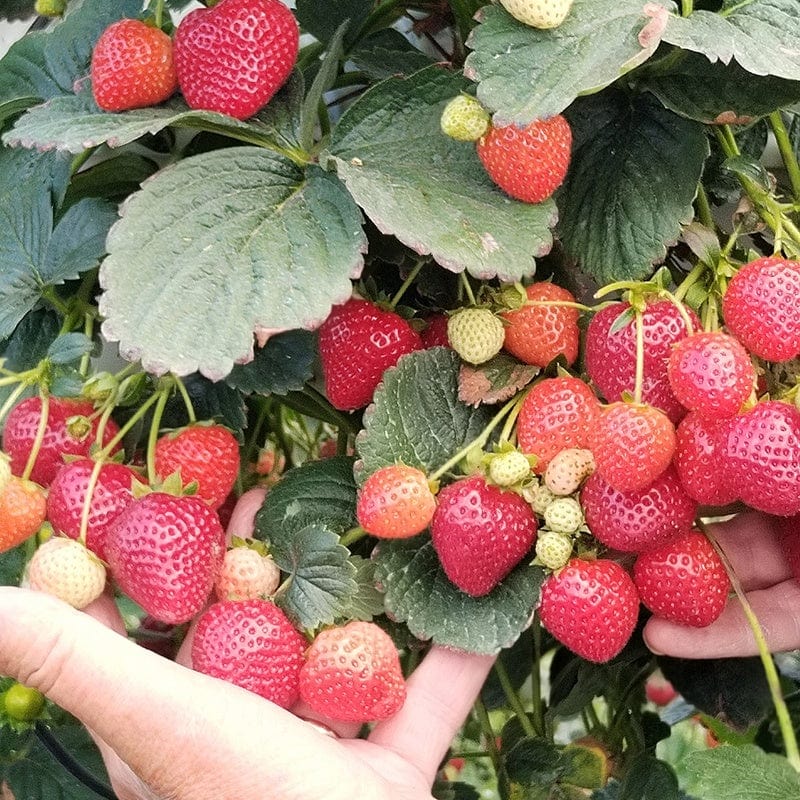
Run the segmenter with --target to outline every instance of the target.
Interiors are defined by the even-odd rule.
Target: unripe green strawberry
[[[522,493],[523,497],[532,507],[534,511],[538,516],[543,517],[546,509],[557,497],[548,489],[546,485],[535,485],[525,489]]]
[[[541,29],[555,28],[562,23],[570,11],[572,4],[572,0],[499,0],[505,9],[516,19],[526,25]]]
[[[466,308],[458,311],[449,318],[447,331],[450,345],[464,361],[474,364],[481,364],[493,358],[502,349],[505,333],[502,321],[487,308]]]
[[[563,533],[551,530],[542,530],[538,536],[535,547],[536,559],[545,567],[552,570],[558,570],[567,564],[572,554],[573,544],[571,537]]]
[[[29,572],[30,587],[35,590],[42,591],[57,597],[78,609],[84,608],[100,596],[104,589],[106,581],[106,571],[99,559],[80,542],[69,538],[54,537],[43,543],[36,551],[30,561]]]
[[[440,120],[441,129],[444,134],[459,141],[476,141],[487,131],[490,121],[490,116],[477,99],[469,95],[461,94],[449,101],[443,110]]]
[[[34,688],[18,683],[14,683],[9,688],[0,698],[0,705],[10,719],[15,722],[32,722],[40,716],[45,708],[45,698],[43,694]]]
[[[67,5],[66,0],[36,0],[34,8],[37,15],[45,17],[55,17],[64,15]]]
[[[553,531],[566,534],[575,533],[584,523],[584,517],[580,503],[572,497],[559,497],[548,504],[544,511],[544,520],[546,527]]]
[[[491,481],[495,484],[502,487],[510,487],[523,481],[531,476],[532,471],[529,457],[516,450],[496,454],[490,457],[488,468],[488,474]]]
[[[595,469],[594,457],[590,450],[581,448],[567,448],[555,455],[546,468],[544,478],[544,483],[553,494],[560,496],[567,496],[576,492],[580,487],[582,483]]]

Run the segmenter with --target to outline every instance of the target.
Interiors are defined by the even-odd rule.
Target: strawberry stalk
[[[644,371],[644,333],[643,316],[641,311],[637,310],[635,314],[636,350],[635,372],[634,395],[634,401],[637,405],[642,403]]]
[[[197,420],[195,410],[192,402],[184,383],[180,378],[176,377],[175,380],[176,385],[184,403],[186,409],[190,424],[194,424]]]
[[[158,393],[158,397],[149,431],[146,458],[148,482],[152,485],[156,482],[155,459],[155,452],[162,418],[169,396],[172,385],[162,387]]]
[[[92,339],[94,331],[94,315],[87,312],[84,316],[84,333],[88,339]],[[90,355],[87,351],[82,357],[79,367],[79,372],[84,379],[88,377],[90,364]]]
[[[100,471],[104,463],[104,460],[96,460],[95,462],[87,484],[86,493],[81,511],[81,518],[78,539],[79,542],[85,546],[88,532],[88,525],[91,506],[94,494],[99,478]]]
[[[783,741],[787,759],[794,769],[800,773],[800,755],[791,717],[782,692],[779,675],[765,638],[763,629],[749,602],[731,563],[712,531],[702,520],[698,519],[695,524],[707,537],[722,561],[732,586],[750,627],[761,659]]]
[[[702,183],[698,183],[698,188],[695,200],[698,216],[703,225],[714,231],[716,226],[707,193]]]
[[[41,413],[39,418],[37,430],[33,445],[21,477],[25,480],[29,479],[40,451],[43,442],[49,416],[49,404],[50,400],[48,392],[40,391],[41,405]]]
[[[352,544],[367,536],[367,531],[358,525],[344,533],[339,540],[339,544],[343,546],[348,547]]]
[[[771,113],[768,118],[770,126],[775,137],[776,143],[788,175],[792,189],[792,193],[795,200],[800,202],[800,166],[782,116],[779,110]]]
[[[515,713],[522,728],[527,735],[533,738],[543,735],[543,731],[537,730],[532,723],[529,715],[511,681],[507,671],[499,657],[494,663],[493,668],[503,691],[510,706]]]
[[[487,744],[489,758],[491,759],[495,774],[499,776],[503,772],[504,767],[499,749],[497,745],[496,738],[487,709],[482,699],[478,697],[475,702],[474,707],[474,711]]]
[[[419,258],[410,272],[398,290],[389,302],[389,307],[394,310],[407,290],[412,284],[425,264],[428,263],[428,258]]]

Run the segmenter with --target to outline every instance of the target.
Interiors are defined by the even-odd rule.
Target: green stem
[[[427,257],[417,259],[417,261],[407,277],[403,282],[398,290],[392,298],[389,305],[392,309],[396,308],[398,303],[416,278],[423,267],[428,261]]]
[[[635,404],[641,404],[642,400],[644,373],[644,335],[643,316],[641,312],[637,311],[635,315],[636,351],[635,371],[634,400]]]
[[[508,702],[512,709],[516,714],[519,722],[524,731],[528,736],[533,737],[541,736],[542,732],[536,731],[520,698],[511,681],[507,671],[502,663],[501,659],[498,658],[495,662],[493,667]]]
[[[144,416],[151,406],[159,400],[160,393],[156,392],[147,399],[125,423],[118,432],[95,457],[100,460],[108,458],[113,451],[130,431]]]
[[[154,411],[149,431],[146,458],[148,482],[152,485],[156,483],[155,460],[155,454],[156,446],[159,434],[160,425],[170,392],[168,387],[162,387],[157,394],[158,398]]]
[[[192,402],[184,383],[177,375],[175,378],[175,383],[181,396],[185,406],[190,424],[195,424],[197,420],[195,410]]]
[[[702,224],[714,231],[716,227],[713,217],[713,214],[706,190],[700,181],[698,184],[697,194],[695,199],[699,218]]]
[[[495,773],[499,776],[503,770],[502,759],[496,741],[496,736],[492,727],[488,712],[484,703],[480,697],[475,700],[474,709],[484,735],[487,741],[487,746],[489,754]]]
[[[470,305],[475,306],[476,304],[476,299],[471,286],[465,272],[460,272],[460,283],[463,287],[467,297]]]
[[[521,409],[522,403],[525,397],[525,394],[521,394],[517,399],[517,401],[509,413],[500,434],[498,443],[502,444],[510,440],[511,434],[515,425]]]
[[[49,394],[44,391],[40,391],[41,406],[40,417],[38,423],[36,435],[23,472],[21,477],[25,480],[29,480],[34,466],[40,452],[44,437],[49,417]]]
[[[686,276],[673,293],[673,297],[680,303],[684,300],[689,291],[705,273],[707,269],[706,265],[702,262],[698,262]]]
[[[84,379],[88,377],[91,360],[91,356],[90,353],[85,353],[82,357],[79,367],[79,372]],[[94,319],[93,315],[86,313],[84,320],[84,334],[91,340],[93,336],[94,328]]]
[[[352,544],[360,540],[368,535],[366,530],[359,526],[349,530],[340,537],[339,544],[348,547]]]
[[[782,159],[788,174],[794,199],[800,202],[800,166],[782,116],[781,112],[778,110],[771,113],[768,118]]]
[[[783,739],[787,760],[796,771],[800,772],[800,752],[790,714],[784,699],[776,666],[769,650],[763,630],[750,604],[730,561],[710,528],[701,520],[697,520],[696,525],[707,537],[722,561],[751,630],[761,659],[779,726]]]
[[[534,719],[534,724],[538,730],[542,731],[542,735],[547,735],[547,727],[545,721],[542,693],[541,668],[542,642],[542,629],[538,611],[535,616],[532,628],[532,638],[533,654],[531,676],[532,712]]]
[[[683,17],[687,17],[692,14],[693,10],[693,0],[682,0],[681,7],[682,11],[681,12]]]
[[[83,151],[74,157],[70,166],[70,174],[73,176],[81,169],[98,148],[92,147]]]
[[[88,531],[88,524],[92,501],[99,477],[99,474],[104,462],[100,460],[96,460],[93,466],[92,472],[87,485],[86,492],[81,512],[81,516],[79,534],[79,540],[85,547]]]

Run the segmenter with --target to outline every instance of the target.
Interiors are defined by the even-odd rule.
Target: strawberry
[[[306,661],[300,672],[300,697],[315,712],[331,719],[365,723],[389,718],[402,707],[407,693],[397,651],[391,637],[374,623],[354,620],[345,625],[324,630],[318,634],[306,652]]]
[[[723,297],[722,312],[727,328],[751,353],[765,360],[777,362],[789,360],[800,354],[800,261],[788,260],[777,256],[758,258],[742,266],[730,281]]]
[[[86,546],[101,559],[105,560],[105,542],[108,528],[116,518],[134,499],[132,489],[138,478],[137,473],[129,467],[108,461],[100,468],[89,505]],[[50,486],[47,501],[47,517],[55,531],[74,539],[79,537],[87,490],[96,463],[87,457],[67,463],[60,468]]]
[[[730,589],[730,581],[720,558],[707,538],[697,531],[688,531],[678,538],[662,546],[639,555],[633,567],[633,578],[641,600],[657,617],[693,627],[705,627],[715,621],[724,609]]]
[[[540,29],[548,29],[557,27],[562,23],[569,13],[573,0],[500,0],[503,6],[511,16],[523,24]]]
[[[585,365],[588,374],[601,395],[609,402],[620,401],[624,392],[633,394],[635,386],[636,362],[636,327],[633,316],[618,323],[621,314],[630,314],[630,303],[622,302],[609,305],[596,312],[587,329],[585,339]],[[647,304],[642,314],[644,370],[642,389],[642,401],[663,410],[675,424],[685,415],[685,409],[675,396],[669,385],[667,367],[673,345],[689,333],[682,315],[674,304],[667,300],[657,300]],[[702,328],[697,315],[689,308],[684,308],[695,330]]]
[[[54,537],[41,544],[32,557],[29,566],[29,576],[30,588],[53,595],[78,609],[84,608],[99,597],[105,588],[106,578],[106,569],[99,559],[81,543],[72,539],[58,537]]]
[[[716,419],[734,416],[751,394],[756,380],[755,370],[746,350],[736,339],[720,331],[698,333],[680,340],[675,344],[668,361],[668,377],[671,388],[677,399],[688,409],[693,410],[704,417]]]
[[[44,435],[30,478],[42,486],[49,486],[64,461],[63,455],[87,457],[97,437],[98,425],[93,404],[87,400],[55,397],[50,397]],[[11,458],[12,471],[17,475],[21,475],[36,440],[42,412],[42,402],[39,396],[25,399],[14,407],[8,415],[3,433],[2,448]],[[118,425],[109,419],[103,431],[101,444],[105,447],[119,431]]]
[[[430,315],[425,318],[426,326],[420,333],[421,340],[424,348],[431,348],[437,346],[449,347],[449,341],[447,331],[449,317],[445,314],[439,313]]]
[[[600,414],[600,406],[590,387],[578,378],[566,376],[544,379],[534,384],[522,402],[517,422],[517,435],[520,448],[524,453],[537,455],[535,471],[543,475],[551,459],[562,450],[569,448],[587,448],[588,435]]]
[[[436,500],[428,484],[427,475],[417,468],[401,464],[385,466],[371,474],[359,490],[356,513],[359,524],[371,535],[381,538],[408,538],[425,530],[431,522],[436,506]]]
[[[38,16],[47,17],[58,17],[63,15],[66,10],[67,4],[66,0],[35,0],[34,7],[34,11]]]
[[[612,486],[620,491],[627,492],[640,490],[652,483],[670,464],[675,449],[676,439],[674,425],[663,412],[650,405],[620,402],[604,407],[589,434],[589,448],[593,454],[597,472]]]
[[[240,458],[238,442],[232,433],[225,427],[215,424],[194,424],[161,436],[156,443],[154,465],[157,476],[161,481],[174,472],[180,473],[183,486],[197,482],[197,495],[215,509],[222,505],[234,486],[240,467]]]
[[[32,722],[39,718],[46,709],[46,698],[42,693],[31,687],[15,682],[5,692],[0,695],[0,709],[12,722]]]
[[[697,505],[684,490],[674,469],[670,467],[648,486],[637,491],[622,492],[612,487],[597,473],[589,477],[581,492],[581,502],[589,529],[600,542],[613,549],[628,552],[637,552],[659,546],[690,530],[694,523]]]
[[[296,62],[299,45],[299,31],[293,13],[278,0],[223,0],[211,8],[199,8],[186,15],[179,25],[175,35],[175,64],[181,90],[190,108],[219,112],[243,120],[252,116],[267,104],[288,78]]]
[[[497,355],[502,348],[505,334],[503,324],[499,318],[488,308],[462,308],[449,317],[447,330],[449,345],[463,360],[473,364],[482,364]]]
[[[246,546],[231,548],[226,552],[220,570],[215,579],[214,586],[216,597],[220,600],[248,600],[272,596],[279,586],[281,574],[279,568],[272,558]]]
[[[490,178],[497,186],[514,199],[529,203],[539,203],[549,198],[562,183],[566,175],[571,158],[572,132],[566,118],[559,114],[548,119],[535,120],[522,129],[512,125],[491,127],[476,143],[477,154]]]
[[[541,530],[537,536],[535,548],[536,558],[539,563],[550,570],[558,570],[565,566],[571,558],[573,549],[573,539],[568,535],[550,530]]]
[[[44,490],[35,483],[12,476],[6,483],[0,494],[0,553],[7,551],[21,543],[37,532],[45,520],[46,510],[46,500]]]
[[[547,486],[535,483],[522,489],[521,493],[524,498],[531,506],[536,515],[543,517],[547,508],[558,496],[551,492]]]
[[[443,133],[451,138],[461,141],[475,141],[484,135],[490,124],[490,116],[477,99],[470,95],[460,94],[449,101],[443,109],[440,119],[440,126]]]
[[[122,19],[107,27],[97,41],[92,52],[91,69],[92,88],[95,101],[102,110],[112,112],[154,106],[169,98],[179,86],[173,56],[173,43],[169,36],[161,30],[136,19]]]
[[[385,310],[365,300],[353,298],[341,305],[335,306],[319,330],[319,349],[328,400],[339,410],[355,410],[368,405],[386,369],[395,365],[402,355],[424,348],[421,339],[408,322],[394,312]]]
[[[563,569],[549,576],[543,584],[539,611],[542,624],[552,635],[573,652],[586,660],[601,663],[608,661],[620,652],[631,637],[638,619],[639,600],[635,585],[626,571],[616,562],[603,559],[589,561],[573,557]]]
[[[567,534],[576,533],[584,523],[584,516],[580,503],[572,497],[558,497],[548,504],[543,513],[545,526],[551,531]]]
[[[573,307],[546,303],[575,303],[575,298],[569,291],[550,282],[544,281],[531,284],[525,290],[529,304],[519,309],[505,312],[501,315],[506,322],[504,349],[525,363],[545,367],[557,356],[563,356],[569,366],[577,359],[579,345],[578,310]]]
[[[508,488],[520,484],[530,478],[532,473],[531,458],[516,450],[512,449],[488,456],[488,466],[487,473],[491,483],[504,488]]]
[[[666,679],[660,671],[656,671],[649,676],[645,683],[645,695],[648,701],[658,706],[666,706],[679,696],[671,682]]]
[[[578,448],[566,448],[555,455],[550,461],[544,473],[544,484],[554,495],[563,496],[571,495],[578,490],[585,479],[595,471],[596,467],[593,455],[590,450]]]
[[[209,596],[223,560],[225,549],[225,536],[217,515],[202,499],[191,496],[176,496],[155,492],[134,501],[116,519],[108,530],[105,549],[108,563],[114,578],[122,591],[160,621],[176,624],[186,622],[201,610]]]
[[[694,412],[689,412],[676,429],[676,446],[673,462],[681,482],[688,495],[702,505],[717,506],[724,506],[736,500],[736,492],[729,486],[724,470],[720,470],[719,439],[724,420],[705,419]]]
[[[432,541],[445,574],[462,591],[474,597],[486,595],[511,572],[533,546],[536,537],[537,521],[529,504],[518,494],[487,484],[483,477],[478,475],[458,480],[441,490],[431,526]]]
[[[779,401],[766,401],[759,403],[746,413],[726,421],[720,428],[718,443],[720,467],[731,491],[742,501],[753,508],[778,516],[790,516],[800,513],[800,411],[795,406]]]
[[[300,671],[303,665],[307,641],[293,626],[283,611],[270,601],[256,599],[244,601],[221,601],[210,606],[199,618],[191,648],[192,667],[197,671],[227,681],[257,694],[284,708],[292,706],[299,697]]]

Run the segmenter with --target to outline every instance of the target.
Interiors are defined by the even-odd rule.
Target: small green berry
[[[37,690],[18,683],[14,683],[2,696],[4,710],[9,718],[17,722],[31,722],[37,719],[43,711],[45,706],[45,699],[43,694]]]
[[[501,320],[487,308],[465,308],[459,310],[448,319],[447,333],[450,346],[463,360],[473,364],[480,364],[490,360],[502,349],[505,336],[505,330]]]
[[[529,477],[531,473],[531,467],[527,456],[518,451],[512,450],[511,451],[493,456],[489,463],[488,474],[491,481],[501,487],[509,487],[519,483]]]
[[[574,533],[578,531],[584,523],[584,517],[580,503],[572,497],[559,497],[548,504],[544,511],[544,521],[547,528],[553,531],[566,534]]]
[[[35,12],[40,16],[47,17],[55,17],[62,16],[66,9],[67,4],[66,0],[36,0],[34,7]]]
[[[449,101],[442,113],[440,121],[441,129],[446,135],[460,141],[475,141],[484,135],[490,124],[490,117],[488,113],[476,99],[469,95],[461,94]]]
[[[537,485],[523,490],[522,494],[524,498],[532,507],[534,511],[538,516],[543,517],[546,509],[557,497],[544,485]]]
[[[573,548],[572,539],[567,535],[554,531],[545,530],[540,532],[536,542],[535,549],[537,561],[547,568],[553,570],[558,570],[567,564],[571,557]]]

